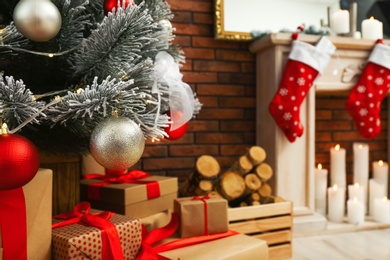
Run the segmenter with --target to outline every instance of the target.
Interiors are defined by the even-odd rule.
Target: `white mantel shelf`
[[[267,161],[274,170],[274,177],[271,183],[274,189],[275,194],[293,202],[294,206],[294,227],[302,222],[298,217],[302,219],[308,219],[307,223],[311,223],[314,229],[323,227],[326,223],[325,218],[316,216],[314,212],[314,181],[315,159],[315,95],[323,93],[335,93],[343,95],[348,94],[350,89],[355,85],[371,51],[376,42],[372,40],[362,39],[355,39],[347,37],[328,37],[337,49],[324,73],[318,77],[302,105],[300,117],[304,128],[304,135],[291,144],[278,127],[268,111],[268,106],[277,90],[291,47],[291,33],[274,33],[257,40],[251,44],[250,51],[256,54],[257,70],[256,74],[257,86],[257,102],[256,143],[267,151]],[[300,34],[298,39],[311,44],[317,43],[321,36]],[[390,40],[384,42],[390,45]],[[333,73],[336,68],[338,73]],[[314,225],[317,221],[318,227]]]

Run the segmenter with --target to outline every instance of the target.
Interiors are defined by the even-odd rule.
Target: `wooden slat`
[[[287,259],[292,257],[292,245],[290,244],[283,244],[285,245],[273,246],[269,247],[269,260],[276,260]]]
[[[250,219],[266,217],[287,214],[291,214],[292,210],[292,202],[282,202],[278,203],[275,203],[263,205],[246,207],[236,208],[228,208],[228,215],[229,221],[245,220]]]
[[[280,244],[283,243],[287,242],[291,242],[292,238],[292,231],[290,230],[283,230],[285,231],[280,231],[264,233],[264,234],[253,235],[253,237],[266,241],[268,245]]]
[[[251,220],[240,222],[229,224],[229,229],[236,231],[240,233],[247,234],[253,233],[262,232],[273,230],[287,228],[291,228],[292,224],[292,217],[290,216],[281,216],[283,217],[278,217],[262,219],[258,220]]]

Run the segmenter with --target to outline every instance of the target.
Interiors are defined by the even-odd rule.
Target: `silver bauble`
[[[173,29],[171,22],[167,19],[163,19],[158,22],[161,27],[166,31],[172,31]]]
[[[141,128],[134,122],[128,118],[124,117],[109,117],[98,124],[91,134],[89,147],[92,155],[97,162],[107,169],[114,170],[125,170],[137,163],[143,154],[145,143],[145,139]]]
[[[15,25],[19,31],[21,33],[27,38],[33,41],[40,42],[48,41],[53,38],[57,35],[61,28],[62,20],[61,15],[57,7],[49,0],[21,0],[16,6],[13,13],[13,17]]]

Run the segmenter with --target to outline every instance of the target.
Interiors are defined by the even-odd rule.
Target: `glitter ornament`
[[[53,38],[57,35],[61,28],[62,20],[61,15],[57,7],[49,0],[21,0],[16,6],[13,13],[13,17],[16,28],[27,38],[33,41],[40,42],[44,42],[49,40]]]
[[[7,133],[7,132],[3,130],[7,128],[3,126],[0,136],[0,190],[7,190],[19,188],[23,186],[32,180],[36,174],[39,168],[40,162],[39,154],[37,148],[26,138],[19,135]]]
[[[118,4],[118,0],[105,0],[104,3],[104,12],[106,15],[110,12],[111,12],[113,8],[115,8],[117,9]],[[129,4],[134,5],[134,1],[132,0],[123,0],[122,4],[121,5],[122,7],[123,1],[126,9],[127,8]]]
[[[144,151],[145,141],[143,133],[140,127],[134,122],[128,118],[124,117],[109,117],[98,124],[91,134],[89,147],[92,155],[97,162],[107,169],[112,170],[122,170],[127,169],[137,163]]]

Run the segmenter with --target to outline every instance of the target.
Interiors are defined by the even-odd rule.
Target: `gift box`
[[[228,205],[226,199],[215,197],[206,196],[204,197],[189,197],[176,199],[174,205],[174,210],[180,215],[179,233],[182,238],[195,236],[216,234],[228,231],[228,218],[227,213]]]
[[[217,259],[220,260],[246,260],[261,259],[263,260],[268,259],[268,248],[267,243],[263,240],[258,239],[241,234],[234,235],[207,242],[201,243],[172,250],[159,253],[159,255],[166,257],[170,259],[191,260]],[[166,240],[162,242],[168,241]]]
[[[171,214],[172,214],[171,210],[167,210],[149,216],[144,218],[142,218],[140,219],[143,225],[146,229],[149,232],[155,229],[160,228],[167,225],[169,222],[171,218]]]
[[[103,212],[110,214],[104,221],[107,221],[114,225],[116,231],[117,239],[121,246],[117,247],[111,246],[116,243],[109,242],[104,236],[105,234],[110,232],[107,230],[103,230],[81,221],[74,223],[67,224],[64,226],[53,228],[52,233],[53,244],[52,249],[52,257],[59,260],[64,259],[70,259],[75,260],[88,259],[105,260],[110,258],[103,256],[103,250],[111,250],[111,248],[116,248],[116,250],[122,250],[123,258],[127,260],[135,259],[141,245],[142,235],[142,228],[140,220],[135,218],[117,214],[112,214],[109,212]],[[57,224],[61,224],[62,220],[53,219],[53,227]],[[98,214],[99,211],[91,210],[91,215]],[[112,258],[115,259],[115,254]]]
[[[149,176],[138,179],[130,179],[128,183],[111,183],[96,179],[86,179],[81,181],[81,200],[90,202],[92,207],[96,209],[112,211],[121,214],[138,218],[146,217],[165,210],[173,209],[173,202],[176,197],[177,199],[178,184],[178,180],[176,177],[154,176],[147,175]],[[97,200],[95,195],[91,197],[91,189],[94,193],[98,192],[99,194]],[[155,187],[158,191],[156,192]]]
[[[39,169],[36,175],[29,183],[22,187],[25,202],[26,212],[27,242],[27,260],[45,260],[51,258],[51,230],[52,208],[52,171],[48,169]],[[0,259],[8,260],[3,255],[4,249],[0,247]],[[1,236],[1,231],[0,234],[0,245],[4,245],[4,241],[6,238]],[[4,223],[4,225],[19,225],[19,223]],[[12,241],[16,243],[20,243],[20,241]],[[15,259],[16,255],[11,258]]]

